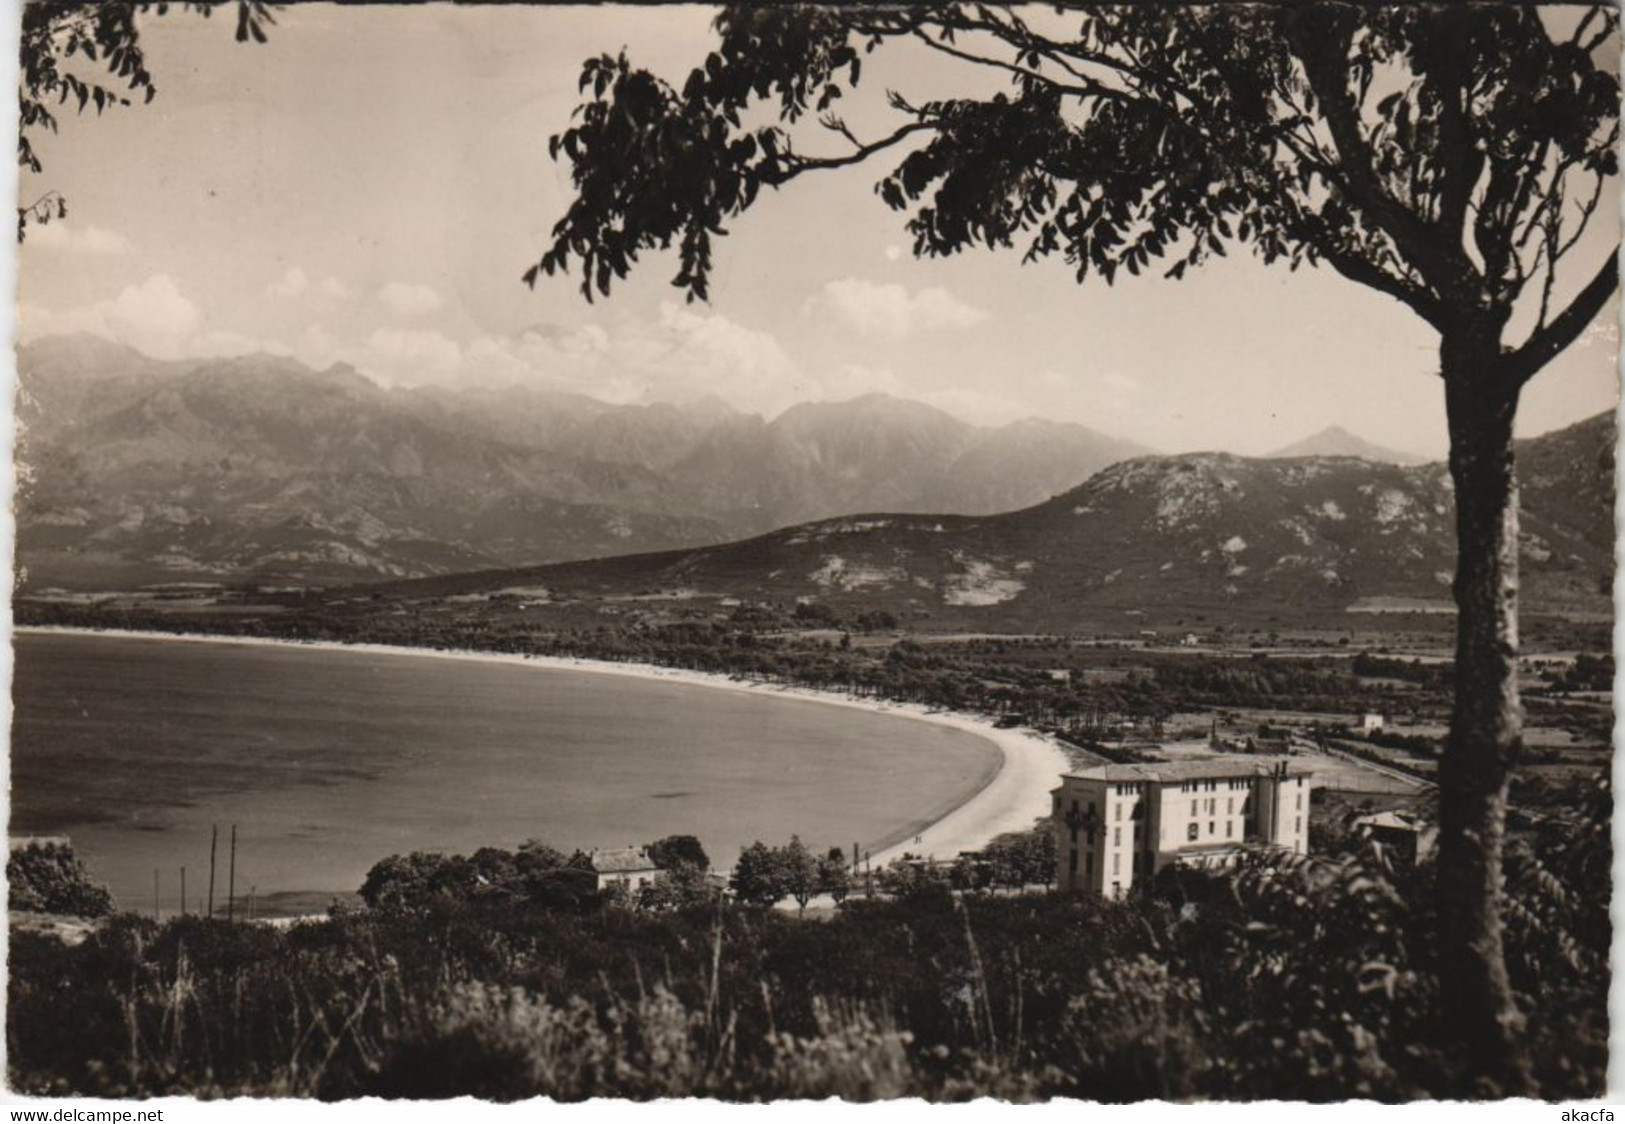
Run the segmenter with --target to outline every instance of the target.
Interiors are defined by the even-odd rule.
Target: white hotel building
[[[1119,897],[1169,865],[1224,866],[1235,862],[1245,845],[1269,845],[1306,854],[1312,778],[1309,769],[1283,758],[1222,757],[1165,762],[1103,765],[1065,775],[1053,795],[1052,823],[1057,845],[1057,872],[1059,888]]]

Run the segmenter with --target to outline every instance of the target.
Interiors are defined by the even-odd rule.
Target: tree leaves
[[[1174,258],[1162,275],[1172,279],[1241,242],[1266,261],[1325,262],[1351,278],[1400,299],[1435,324],[1445,299],[1511,306],[1533,275],[1528,232],[1562,213],[1575,234],[1574,208],[1560,206],[1576,175],[1613,176],[1619,80],[1591,57],[1616,32],[1617,14],[1597,8],[1566,43],[1554,38],[1537,13],[1508,6],[1310,6],[1082,6],[1075,38],[1039,34],[1016,10],[990,6],[943,8],[729,6],[716,20],[719,43],[676,90],[618,57],[586,62],[579,87],[592,95],[548,150],[571,164],[577,196],[526,284],[580,261],[585,295],[604,295],[645,250],[679,246],[675,283],[692,299],[705,299],[713,236],[757,200],[761,186],[780,186],[807,172],[868,161],[906,139],[919,138],[876,181],[881,202],[904,215],[916,254],[946,255],[972,247],[1007,248],[1024,236],[1024,260],[1059,254],[1084,278],[1142,274],[1154,259]],[[859,82],[861,56],[895,41],[922,44],[976,69],[994,67],[1010,73],[1015,92],[914,103],[902,91],[887,91],[887,104],[909,124],[867,144],[829,112]],[[796,151],[794,126],[810,111],[852,146],[845,156],[812,158]],[[1495,181],[1467,232],[1439,225],[1463,221],[1484,167]],[[741,123],[765,108],[779,124],[752,128]],[[1460,248],[1469,239],[1483,251],[1481,272]]]

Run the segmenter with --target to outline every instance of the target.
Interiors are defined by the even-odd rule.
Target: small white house
[[[659,869],[643,848],[627,847],[593,850],[589,856],[596,878],[595,888],[602,890],[613,884],[621,884],[633,891],[653,881],[659,873]]]
[[[1385,725],[1385,715],[1378,713],[1367,713],[1362,715],[1360,725],[1361,732],[1366,735],[1383,730]]]

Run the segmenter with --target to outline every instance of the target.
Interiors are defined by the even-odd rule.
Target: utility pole
[[[210,870],[208,888],[208,894],[207,905],[208,911],[206,916],[212,920],[214,916],[214,898],[216,859],[218,836],[218,825],[214,824],[211,829]]]
[[[180,881],[181,893],[180,912],[182,917],[186,916],[187,908],[186,875],[186,868],[183,864],[180,869]]]
[[[228,902],[227,906],[228,918],[228,923],[234,921],[234,904],[235,864],[237,844],[237,826],[233,823],[231,830],[228,882]]]
[[[154,909],[153,916],[155,921],[160,920],[159,903],[159,869],[155,868],[153,873],[154,901]]]

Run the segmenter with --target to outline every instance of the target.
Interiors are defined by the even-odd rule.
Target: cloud
[[[63,222],[54,222],[46,225],[30,226],[24,245],[63,252],[100,256],[112,256],[128,254],[135,248],[125,237],[113,231],[92,225],[78,226]]]
[[[115,298],[63,311],[24,305],[19,311],[19,333],[28,338],[68,332],[88,332],[122,342],[158,358],[176,358],[191,354],[190,347],[196,341],[203,320],[197,305],[180,293],[170,276],[157,273],[140,283],[124,288]]]
[[[832,371],[806,386],[808,400],[841,401],[872,393],[884,393],[899,397],[911,397],[910,393],[890,367],[876,368],[861,364],[842,364]]]
[[[378,299],[392,314],[404,318],[411,318],[426,315],[440,309],[443,304],[442,297],[430,287],[390,281],[379,290]]]
[[[713,393],[745,410],[772,412],[805,396],[796,367],[775,337],[720,315],[663,302],[652,319],[620,319],[608,323],[588,322],[568,326],[538,325],[513,335],[487,335],[476,338],[463,349],[462,368],[454,377],[466,384],[534,386],[587,395],[609,402],[690,401]]]
[[[17,323],[20,338],[28,340],[61,333],[86,332],[126,344],[154,358],[171,359],[218,357],[264,351],[285,354],[288,350],[276,341],[253,337],[210,325],[195,302],[185,296],[167,274],[154,274],[138,284],[127,286],[113,298],[63,311],[27,304],[19,305]]]
[[[359,368],[377,375],[390,384],[407,385],[435,382],[458,382],[463,368],[463,348],[454,340],[434,330],[387,328],[376,329],[367,339],[362,348],[346,353],[345,357]]]
[[[512,335],[487,334],[468,340],[419,324],[350,325],[307,317],[288,329],[290,346],[232,333],[213,323],[162,273],[121,291],[116,298],[65,312],[25,306],[19,312],[19,330],[25,339],[67,331],[87,331],[125,342],[157,357],[201,357],[263,350],[292,355],[317,370],[344,361],[386,385],[534,386],[587,395],[615,403],[684,402],[715,394],[745,410],[772,413],[809,396],[809,388],[775,336],[714,313],[664,301],[652,316],[536,326]],[[304,301],[322,287],[297,266],[272,283],[273,291]]]
[[[267,291],[273,296],[284,298],[292,298],[304,293],[309,287],[309,278],[302,268],[295,267],[288,270],[281,279],[277,280],[267,287]]]
[[[985,312],[962,302],[941,287],[930,287],[912,295],[903,285],[895,283],[877,283],[854,277],[828,281],[819,294],[808,301],[803,310],[811,314],[830,315],[864,336],[902,338],[918,332],[973,327],[988,318]]]
[[[350,291],[338,278],[330,276],[315,284],[302,267],[292,267],[280,278],[267,286],[267,292],[272,296],[284,299],[293,299],[309,293],[330,300],[343,300],[351,296]]]

